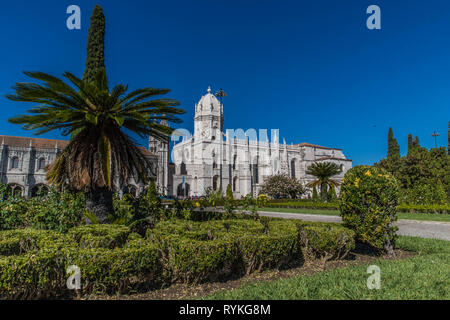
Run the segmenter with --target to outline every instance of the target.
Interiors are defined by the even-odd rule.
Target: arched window
[[[19,197],[23,196],[23,187],[19,185],[15,184],[9,184],[7,187],[7,193],[8,195],[12,195],[14,197]]]
[[[217,175],[216,174],[213,178],[213,189],[215,192],[218,188],[219,182],[218,184],[219,180],[219,176]]]
[[[190,188],[189,184],[185,183],[184,188],[183,190],[183,185],[184,184],[180,183],[177,188],[177,196],[179,197],[183,197],[183,198],[188,196],[189,194]]]
[[[186,165],[183,161],[180,166],[180,174],[183,175],[187,175],[187,172]]]
[[[11,161],[11,169],[18,169],[19,167],[19,158],[17,157],[13,157]]]
[[[342,164],[340,164],[340,168],[341,172],[344,172],[345,168],[346,167]]]
[[[233,170],[236,170],[237,158],[237,154],[235,154],[233,158]]]
[[[38,170],[43,170],[45,167],[46,163],[44,158],[40,158],[38,162]]]
[[[49,191],[49,189],[46,185],[40,184],[38,184],[33,187],[31,191],[31,196],[34,197],[38,196],[42,196],[46,195]]]
[[[295,178],[296,176],[295,171],[296,173],[295,160],[296,159],[292,159],[291,162],[291,178]]]

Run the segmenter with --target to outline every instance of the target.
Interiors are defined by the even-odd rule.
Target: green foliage
[[[9,230],[18,228],[31,227],[38,229],[46,229],[64,232],[70,228],[81,224],[84,216],[84,199],[83,195],[79,193],[61,192],[52,189],[44,196],[31,198],[9,197],[0,202],[0,230]]]
[[[388,135],[388,149],[387,158],[393,160],[400,158],[400,149],[399,145],[397,141],[394,137],[392,128],[389,128]]]
[[[320,200],[319,197],[317,190],[317,189],[314,185],[312,195],[312,201],[316,202]]]
[[[328,189],[327,198],[327,202],[328,202],[332,203],[337,202],[337,198],[336,191],[334,186],[332,186]]]
[[[300,246],[302,247],[303,253],[306,259],[320,259],[324,261],[332,259],[340,259],[346,256],[349,252],[355,248],[355,243],[354,241],[355,235],[354,231],[345,228],[338,225],[303,225],[299,224]]]
[[[119,225],[89,225],[72,228],[66,233],[51,231],[25,229],[0,232],[0,296],[4,298],[47,298],[76,293],[66,289],[66,269],[70,264],[80,267],[82,288],[80,294],[127,292],[175,282],[196,282],[221,280],[235,274],[243,274],[270,268],[279,268],[296,261],[303,262],[298,225],[303,224],[305,230],[313,230],[301,239],[308,238],[308,249],[320,256],[330,253],[334,258],[342,257],[343,250],[340,241],[347,239],[347,246],[353,247],[352,232],[340,226],[317,223],[304,223],[300,221],[269,219],[261,222],[248,219],[214,220],[201,222],[174,219],[160,222],[152,229],[148,229],[144,238],[136,233],[132,233],[130,227]],[[329,233],[325,242],[315,238]]]
[[[428,150],[420,146],[417,136],[414,141],[411,135],[408,139],[409,143],[408,154],[403,157],[398,156],[392,157],[388,156],[386,159],[382,159],[375,165],[384,169],[393,175],[399,183],[400,190],[402,195],[400,201],[407,204],[436,204],[449,203],[450,199],[450,157],[447,153],[444,147]],[[442,191],[442,186],[445,191],[445,197]]]
[[[94,80],[97,73],[105,71],[105,65],[104,61],[105,57],[104,48],[105,24],[105,18],[101,6],[95,5],[93,12],[90,19],[90,24],[88,36],[87,51],[86,64],[86,68],[83,75],[83,80],[90,81]]]
[[[231,185],[232,184],[228,184],[226,190],[226,199],[230,200],[234,200],[233,193]]]
[[[330,179],[334,176],[342,172],[340,168],[337,164],[330,162],[316,162],[307,167],[306,174],[314,176],[317,179],[307,184],[308,187],[320,187],[320,197],[323,202],[327,201],[327,192],[329,188],[340,185],[338,181],[334,179]]]
[[[264,182],[261,188],[261,192],[270,196],[274,198],[296,198],[303,194],[305,191],[302,185],[297,179],[288,177],[287,175],[279,174],[268,177]]]
[[[342,219],[345,226],[355,231],[357,239],[362,242],[366,243],[379,250],[391,254],[397,237],[396,232],[398,228],[393,225],[396,220],[396,210],[398,199],[398,187],[396,179],[383,169],[369,166],[356,166],[348,171],[345,176],[342,184],[339,202]]]

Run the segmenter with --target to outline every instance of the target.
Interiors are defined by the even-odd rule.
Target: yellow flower
[[[200,203],[198,202],[196,202],[195,205],[196,207],[200,207]]]
[[[369,170],[365,172],[366,177],[367,176],[371,176],[372,175],[370,171],[371,170]]]
[[[354,184],[356,187],[359,187],[359,184],[360,178],[356,178]]]

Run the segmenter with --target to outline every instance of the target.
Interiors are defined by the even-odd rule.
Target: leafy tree
[[[15,87],[15,95],[6,95],[10,100],[36,103],[37,105],[28,111],[32,115],[20,115],[10,119],[11,123],[22,124],[24,129],[31,130],[38,129],[37,134],[42,134],[54,130],[62,130],[63,137],[78,132],[64,150],[50,166],[47,175],[48,182],[60,187],[67,184],[70,190],[85,191],[86,210],[97,217],[100,223],[108,222],[108,213],[113,212],[113,190],[119,190],[121,185],[132,177],[137,181],[147,183],[153,174],[151,162],[124,131],[133,132],[142,137],[150,135],[163,139],[173,131],[169,127],[156,123],[154,119],[163,119],[175,122],[181,122],[176,116],[185,111],[174,107],[180,103],[171,99],[161,99],[147,100],[155,96],[168,93],[170,89],[143,88],[127,94],[127,86],[117,85],[110,92],[107,88],[107,80],[104,72],[98,73],[94,81],[89,82],[78,78],[67,71],[64,76],[70,85],[58,78],[41,72],[25,72],[28,76],[44,83],[17,83]]]
[[[316,177],[316,179],[308,184],[309,187],[315,187],[320,186],[321,198],[322,201],[327,201],[327,191],[328,187],[337,186],[339,185],[339,181],[330,178],[340,173],[341,173],[341,169],[337,164],[330,162],[317,162],[310,165],[306,170],[306,174]]]
[[[105,71],[105,62],[104,64],[105,56],[104,52],[105,44],[104,46],[105,28],[105,17],[102,9],[100,5],[95,5],[93,12],[90,19],[90,24],[88,38],[87,48],[86,67],[82,79],[86,81],[94,81],[96,73],[101,73]]]
[[[277,175],[273,175],[267,178],[264,182],[261,189],[261,193],[264,193],[274,198],[296,198],[304,193],[304,189],[300,182],[297,179],[288,177],[287,175],[279,174]]]

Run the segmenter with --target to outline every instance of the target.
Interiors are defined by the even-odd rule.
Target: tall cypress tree
[[[89,81],[93,80],[96,74],[101,71],[105,71],[104,54],[104,47],[105,25],[105,18],[103,12],[102,7],[96,4],[90,19],[90,23],[87,47],[86,68],[83,75],[83,80]]]
[[[397,141],[394,137],[392,128],[390,126],[388,134],[388,149],[387,158],[390,159],[396,158],[400,158],[400,148]]]
[[[414,145],[413,138],[412,134],[409,134],[408,137],[408,144],[407,148],[408,146],[407,153],[409,154],[411,152]]]

